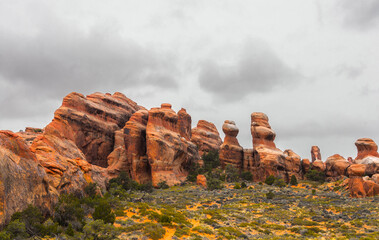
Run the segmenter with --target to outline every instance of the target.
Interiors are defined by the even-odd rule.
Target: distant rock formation
[[[286,181],[289,182],[292,175],[296,176],[297,179],[302,179],[303,177],[303,173],[301,157],[290,149],[284,151],[284,157],[285,155],[284,162],[285,169],[286,175]]]
[[[368,180],[367,181],[360,177],[355,176],[348,179],[348,187],[350,191],[351,197],[359,198],[364,197],[370,197],[374,196],[379,195],[379,184],[376,183],[372,181]]]
[[[285,172],[286,165],[285,164],[285,159],[286,157],[281,150],[277,148],[274,142],[276,135],[272,129],[268,121],[268,117],[263,113],[255,112],[251,114],[251,132],[253,139],[253,166],[248,170],[253,173],[253,177],[254,181],[264,181],[268,175],[273,175],[285,179],[289,177]]]
[[[163,181],[166,181],[168,185],[174,185],[180,183],[186,179],[188,167],[199,159],[197,148],[195,144],[189,141],[183,136],[184,132],[181,134],[178,122],[180,117],[171,109],[171,104],[162,104],[160,108],[152,108],[148,113],[148,121],[146,129],[146,146],[149,163],[151,167],[151,172],[152,182],[154,186]],[[186,126],[184,129],[190,128],[191,124],[188,117],[182,119],[182,126]]]
[[[239,169],[243,168],[242,167],[243,161],[243,149],[239,144],[237,137],[239,130],[236,125],[234,121],[226,120],[225,121],[222,128],[222,129],[225,134],[224,142],[223,143],[220,147],[219,157],[221,165],[223,168],[227,165],[231,165]]]
[[[203,120],[199,120],[196,127],[192,129],[192,134],[191,141],[197,145],[200,156],[211,151],[219,151],[222,141],[219,133],[216,127],[213,123]]]
[[[354,163],[358,163],[367,164],[374,163],[379,164],[379,158],[378,147],[377,145],[372,139],[368,138],[361,138],[356,141],[355,144],[357,148],[358,152],[357,156],[354,161]]]
[[[347,169],[351,164],[344,158],[340,155],[336,154],[335,155],[328,157],[325,163],[326,169],[326,176],[334,180],[339,177],[341,176],[345,176],[347,173]]]
[[[313,162],[317,160],[322,160],[320,150],[318,146],[312,146],[311,151],[312,162]]]

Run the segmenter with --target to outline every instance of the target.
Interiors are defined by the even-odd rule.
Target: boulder
[[[243,159],[243,149],[239,144],[237,137],[239,130],[236,125],[234,121],[225,120],[222,129],[225,135],[224,141],[222,145],[220,147],[219,157],[221,165],[223,168],[227,165],[231,165],[239,169],[243,168],[242,167]]]
[[[197,177],[196,184],[205,188],[207,188],[207,178],[203,175],[199,175],[201,174],[197,175]]]
[[[192,134],[191,141],[197,145],[198,147],[199,152],[200,156],[211,151],[219,151],[222,141],[219,133],[216,127],[213,123],[203,120],[199,120],[196,127],[192,129]]]
[[[357,156],[354,161],[356,163],[367,164],[374,163],[379,165],[379,158],[378,147],[377,145],[372,139],[368,138],[361,138],[356,141],[355,144],[357,148],[358,152]]]
[[[318,146],[312,146],[311,151],[312,162],[313,162],[317,160],[322,160],[320,150]]]
[[[351,164],[347,169],[347,176],[351,177],[355,176],[359,176],[360,177],[364,176],[366,172],[366,169],[367,165],[363,164]]]
[[[311,169],[314,170],[321,172],[324,172],[326,170],[326,166],[324,162],[321,160],[315,160],[315,161],[311,163]]]
[[[162,104],[160,108],[152,108],[148,113],[148,120],[146,130],[146,146],[149,163],[151,167],[151,176],[153,185],[157,186],[159,182],[165,181],[169,185],[179,184],[185,180],[188,173],[187,168],[199,160],[199,157],[196,145],[185,138],[181,136],[178,122],[180,117],[171,108],[171,104]]]
[[[348,183],[348,187],[350,191],[351,197],[359,198],[364,197],[370,197],[379,195],[379,184],[375,183],[376,182],[364,180],[362,177],[355,176],[350,178]]]
[[[326,167],[326,176],[332,179],[338,178],[338,177],[342,176],[347,175],[347,168],[351,165],[346,159],[341,156],[337,154],[336,154],[332,156],[328,157],[325,163]]]

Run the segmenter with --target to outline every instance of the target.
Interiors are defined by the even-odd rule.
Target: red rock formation
[[[372,177],[372,179],[375,183],[379,184],[379,174],[374,174]]]
[[[348,183],[348,187],[350,191],[352,197],[360,198],[361,197],[370,197],[374,196],[379,195],[379,185],[372,181],[364,181],[362,177],[358,177],[356,176],[350,178]]]
[[[286,179],[288,175],[286,174],[285,169],[285,156],[281,150],[276,148],[274,141],[276,136],[275,132],[271,128],[270,124],[268,122],[268,117],[263,113],[258,113],[256,112],[251,114],[251,133],[253,137],[253,156],[254,162],[253,166],[250,170],[253,174],[254,181],[264,181],[267,176],[272,175]]]
[[[64,98],[62,106],[55,112],[54,119],[45,129],[45,133],[49,135],[58,137],[58,138],[71,140],[83,153],[86,159],[89,163],[104,167],[107,167],[107,157],[113,151],[115,131],[121,129],[129,119],[132,114],[141,108],[134,102],[127,98],[122,93],[116,93],[112,95],[108,94],[96,93],[87,96],[77,93],[71,93]]]
[[[357,156],[354,161],[355,163],[359,163],[366,164],[375,163],[379,165],[379,158],[378,147],[376,143],[371,139],[367,138],[361,138],[356,141],[355,144],[357,148],[358,152]]]
[[[221,165],[223,168],[227,165],[231,165],[239,169],[243,168],[242,167],[243,159],[243,149],[239,144],[238,140],[236,138],[239,132],[239,130],[233,121],[226,120],[223,125],[222,129],[225,134],[225,138],[223,143],[220,147],[219,157]]]
[[[39,165],[35,156],[29,149],[25,141],[16,134],[9,131],[0,131],[0,216],[0,224],[2,224],[10,219],[11,215],[16,212],[24,209],[30,204],[41,207],[43,209],[52,209],[52,200],[48,188],[48,184],[46,180],[46,174],[43,168]]]
[[[178,121],[179,131],[180,135],[186,139],[188,142],[191,138],[191,126],[192,122],[191,117],[186,111],[183,107],[178,113]]]
[[[284,152],[285,160],[284,158],[284,163],[286,174],[286,181],[289,182],[292,175],[295,175],[297,179],[301,179],[303,178],[303,174],[301,162],[301,157],[297,154],[291,150],[285,150]]]
[[[25,131],[22,131],[15,133],[19,136],[26,142],[28,146],[30,146],[36,137],[42,134],[44,131],[43,129],[37,128],[26,127]]]
[[[341,156],[337,154],[331,156],[327,159],[325,163],[326,167],[326,176],[332,178],[334,178],[346,175],[347,173],[347,169],[350,165],[350,163],[345,159]]]
[[[303,159],[302,162],[302,166],[303,174],[306,174],[309,170],[311,166],[311,164],[309,160],[310,159]]]
[[[365,175],[366,171],[367,165],[363,164],[351,164],[347,169],[347,176],[351,177],[356,176],[357,176],[361,177]]]
[[[216,127],[213,123],[205,121],[206,120],[199,120],[197,125],[198,126],[192,129],[192,134],[191,141],[197,145],[198,147],[200,156],[211,151],[219,151],[222,141],[220,137],[219,133]]]
[[[312,162],[313,162],[317,160],[322,160],[321,157],[321,155],[320,150],[318,146],[312,146],[311,151]]]
[[[146,152],[146,127],[148,119],[148,111],[144,110],[140,110],[135,112],[125,126],[121,131],[121,137],[118,144],[117,137],[115,143],[115,149],[108,157],[109,170],[110,174],[115,175],[122,171],[128,172],[133,179],[140,183],[145,183],[151,181],[151,171]]]
[[[311,164],[311,169],[314,170],[321,172],[324,172],[326,170],[326,166],[324,162],[321,160],[316,160],[312,163]]]
[[[197,177],[196,184],[205,188],[207,188],[207,180],[205,176],[203,175],[198,175]]]
[[[166,181],[168,185],[173,185],[178,184],[185,180],[187,173],[186,168],[198,160],[199,158],[196,145],[186,139],[180,135],[178,120],[178,116],[171,108],[171,104],[162,104],[160,108],[152,108],[148,113],[149,115],[146,130],[147,142],[146,140],[147,154],[151,168],[152,182],[155,187],[159,182]]]
[[[249,171],[253,172],[254,170],[254,164],[253,149],[243,149],[243,157],[244,155],[243,164],[243,170],[245,171]]]

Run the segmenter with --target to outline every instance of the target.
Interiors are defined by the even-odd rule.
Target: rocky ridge
[[[61,107],[56,110],[53,121],[43,129],[28,128],[23,132],[15,133],[0,130],[0,222],[6,222],[14,212],[21,210],[30,204],[39,206],[49,212],[61,193],[83,194],[84,187],[93,182],[104,189],[107,181],[121,172],[127,172],[131,178],[141,183],[152,182],[154,186],[164,181],[169,185],[179,184],[185,181],[189,168],[196,163],[201,163],[200,155],[212,151],[218,151],[222,168],[229,164],[242,171],[251,171],[254,181],[264,181],[270,174],[288,181],[292,175],[302,180],[308,171],[315,170],[325,173],[330,181],[348,177],[347,184],[353,197],[373,196],[379,194],[379,156],[376,143],[371,139],[366,138],[358,139],[356,145],[358,152],[357,157],[351,162],[336,154],[330,157],[324,163],[321,159],[320,149],[314,145],[311,150],[312,162],[302,158],[290,149],[283,151],[277,148],[274,142],[276,134],[271,128],[267,115],[260,113],[251,113],[251,131],[253,142],[253,149],[243,149],[239,144],[237,137],[239,130],[233,121],[226,120],[221,128],[226,135],[223,143],[215,125],[204,120],[200,120],[195,128],[191,129],[191,117],[184,108],[176,113],[167,102],[158,108],[146,109],[120,93],[109,94],[95,93],[87,96],[77,93],[71,93],[64,98]]]

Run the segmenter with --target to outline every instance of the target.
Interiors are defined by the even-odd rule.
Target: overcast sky
[[[320,147],[323,160],[336,153],[346,156],[356,157],[355,140],[362,137],[370,137],[379,143],[379,0],[308,0],[271,0],[166,0],[136,1],[114,0],[110,1],[46,0],[0,0],[0,129],[20,130],[27,126],[44,127],[52,120],[54,111],[60,106],[63,97],[73,91],[89,94],[98,91],[111,93],[119,91],[148,109],[158,106],[163,102],[170,102],[176,112],[183,106],[191,116],[193,128],[201,118],[214,122],[220,131],[224,120],[234,120],[240,131],[238,138],[242,147],[251,148],[250,117],[251,112],[265,112],[269,117],[271,126],[277,134],[276,143],[281,150],[292,149],[304,158],[309,158],[312,144]]]

